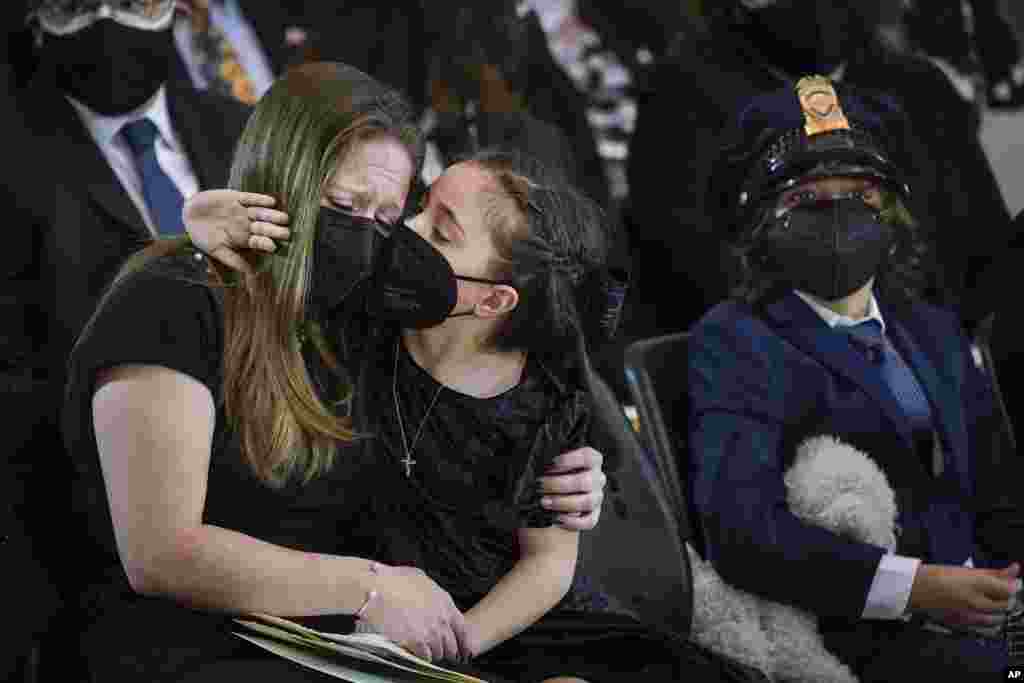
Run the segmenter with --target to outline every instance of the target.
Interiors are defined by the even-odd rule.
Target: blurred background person
[[[526,114],[558,130],[567,139],[571,157],[546,158],[544,147],[523,139],[525,151],[559,167],[578,188],[604,208],[609,208],[610,192],[594,134],[586,115],[586,97],[554,58],[538,14],[527,5],[509,0],[494,0],[474,5],[443,0],[431,5],[427,25],[429,52],[428,90],[431,107],[437,116],[430,130],[445,161],[464,152],[467,145],[471,145],[469,119],[476,120],[479,114]],[[481,139],[480,144],[493,144],[493,140]]]
[[[638,116],[628,164],[630,195],[627,217],[637,279],[634,303],[647,309],[633,327],[637,336],[685,329],[709,307],[727,296],[729,263],[720,238],[708,221],[704,200],[709,164],[716,152],[721,127],[759,93],[793,83],[798,73],[822,73],[836,81],[884,95],[886,129],[894,132],[892,153],[911,173],[915,193],[910,202],[927,241],[935,247],[927,298],[957,307],[978,266],[997,245],[1005,243],[1008,213],[988,162],[974,133],[976,113],[957,93],[939,69],[924,60],[887,49],[877,37],[882,2],[767,0],[729,0],[704,6],[707,31],[685,34],[673,45],[670,56],[657,65],[648,88],[638,96]],[[964,231],[966,221],[979,229]]]
[[[18,680],[31,665],[29,654],[33,643],[48,629],[49,621],[61,605],[46,570],[39,561],[18,511],[23,507],[24,495],[21,473],[12,467],[16,450],[29,436],[12,408],[21,398],[32,394],[32,378],[17,361],[27,346],[17,322],[24,318],[23,297],[25,293],[20,287],[5,287],[0,290],[0,319],[13,322],[0,337],[0,377],[7,389],[2,398],[5,412],[9,417],[5,431],[9,444],[0,451],[0,561],[11,589],[7,591],[11,610],[23,620],[0,652],[0,680]],[[15,97],[17,89],[15,71],[8,62],[0,63],[0,128],[7,137],[11,159],[27,158],[34,151],[25,134],[27,127]],[[6,207],[32,206],[36,204],[23,190],[47,194],[47,172],[36,164],[9,164],[0,165],[0,199]],[[5,15],[5,19],[21,22],[22,16]],[[19,176],[30,176],[28,182],[16,182]]]
[[[431,15],[441,12],[444,3],[424,0],[393,0],[389,2],[378,2],[374,0],[346,0],[327,2],[312,0],[292,0],[288,3],[291,21],[303,30],[304,38],[300,52],[302,61],[335,61],[351,65],[372,75],[380,81],[405,93],[418,109],[426,106],[427,63],[425,58],[431,46],[425,26]],[[261,1],[249,0],[248,5],[265,4]]]
[[[290,65],[302,60],[309,33],[294,2],[256,2],[240,0],[177,0],[179,11],[173,30],[178,59],[178,74],[199,89],[208,89],[251,105],[268,89],[277,75]]]

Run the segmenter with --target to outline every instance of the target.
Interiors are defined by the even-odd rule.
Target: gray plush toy
[[[704,561],[688,546],[694,577],[694,638],[705,647],[763,671],[771,680],[805,683],[857,683],[857,679],[850,670],[824,647],[815,616],[798,608],[769,601],[733,587],[726,583],[709,563]],[[815,436],[798,446],[796,458],[784,478],[789,508],[800,519],[847,537],[894,551],[897,508],[893,491],[882,471],[866,454],[830,436]]]

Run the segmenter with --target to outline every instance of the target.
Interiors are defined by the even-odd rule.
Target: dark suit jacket
[[[46,572],[34,556],[21,520],[15,515],[13,501],[21,499],[19,482],[7,463],[11,453],[5,449],[0,455],[0,564],[3,568],[7,589],[2,593],[11,613],[20,615],[21,623],[10,640],[0,651],[0,680],[13,680],[16,662],[27,655],[33,640],[46,629],[49,620],[58,608],[57,594],[49,582]],[[26,125],[17,106],[13,85],[14,75],[9,66],[3,63],[0,67],[0,90],[4,95],[0,100],[0,128],[8,138],[10,159],[28,158],[24,147]],[[34,176],[28,185],[37,189],[45,185],[44,173],[38,168],[18,169],[15,164],[9,163],[0,168],[0,198],[9,211],[33,205],[28,195],[14,192],[14,179],[18,173]],[[0,319],[6,320],[21,313],[20,301],[6,288],[0,291]],[[16,414],[11,411],[12,405],[5,401],[0,407],[10,421],[16,422]],[[0,346],[6,347],[7,341],[0,337]]]
[[[743,37],[718,27],[708,35],[690,34],[675,46],[671,57],[658,65],[648,89],[638,95],[638,116],[627,168],[630,191],[628,218],[638,280],[636,298],[657,308],[645,331],[651,334],[684,330],[729,293],[728,272],[733,272],[708,202],[709,177],[713,162],[719,155],[725,129],[754,96],[792,84]],[[1006,240],[1007,210],[991,169],[977,139],[977,117],[936,67],[919,58],[896,56],[873,46],[848,64],[841,86],[891,96],[900,109],[883,117],[889,134],[884,143],[909,176],[912,193],[910,207],[925,237],[935,246],[942,273],[933,277],[928,300],[939,305],[957,307],[975,272]],[[643,273],[656,274],[650,281],[643,281]],[[661,284],[672,277],[672,288]]]
[[[801,521],[787,510],[783,474],[801,441],[812,436],[830,434],[866,453],[882,468],[897,496],[900,528],[898,554],[913,554],[927,562],[959,565],[972,556],[976,567],[992,566],[993,558],[975,537],[975,510],[982,507],[976,484],[976,467],[988,454],[994,408],[989,385],[974,365],[967,342],[953,314],[923,304],[889,305],[879,301],[888,336],[916,374],[930,402],[945,458],[944,472],[936,478],[917,454],[907,420],[877,369],[792,292],[766,305],[757,315],[746,305],[730,302],[715,307],[693,329],[689,375],[691,413],[688,433],[693,502],[700,515],[708,557],[726,580],[743,589],[826,616],[859,618],[883,549],[844,538]],[[919,541],[915,552],[906,547],[909,538]],[[1020,553],[1020,545],[1003,551]]]
[[[348,64],[405,93],[421,109],[426,103],[427,63],[428,40],[424,28],[426,21],[423,3],[418,0],[403,0],[385,3],[372,0],[346,0],[342,2],[300,2],[292,15],[309,27],[309,41],[304,51],[305,59],[313,61],[336,61]]]
[[[64,460],[57,427],[67,355],[103,291],[126,257],[151,241],[143,219],[70,104],[40,72],[24,99],[28,121],[22,165],[12,159],[11,164],[44,169],[41,173],[24,173],[12,178],[12,193],[29,198],[9,220],[7,252],[2,267],[4,307],[0,332],[3,383],[0,400],[13,411],[5,441],[13,468],[27,480],[23,496],[35,511],[24,516],[35,539],[46,542],[67,536],[59,521],[68,519],[59,512],[66,508]],[[189,157],[201,189],[225,187],[234,146],[247,118],[247,108],[233,101],[183,88],[168,86],[169,114]],[[60,529],[51,534],[33,527],[42,520],[41,510],[52,505],[49,523]],[[20,511],[24,501],[14,501]]]

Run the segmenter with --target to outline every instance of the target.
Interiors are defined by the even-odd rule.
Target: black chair
[[[600,377],[592,373],[591,389],[596,409],[591,443],[605,455],[605,468],[610,480],[603,513],[598,527],[581,535],[580,563],[587,575],[595,577],[603,588],[625,606],[633,610],[641,620],[681,635],[690,634],[693,604],[691,570],[674,510],[657,469],[638,441],[611,389]]]
[[[996,320],[995,314],[990,314],[976,326],[973,337],[972,350],[977,365],[988,378],[996,402],[996,414],[978,431],[991,437],[980,450],[976,462],[976,533],[979,545],[986,549],[994,560],[1007,564],[1020,559],[1018,555],[1019,540],[1024,531],[1024,515],[1020,507],[1020,482],[1024,476],[1024,461],[1017,452],[1013,417],[1015,413],[1009,410],[995,368],[1009,369],[1006,364],[1015,361],[1002,355],[1002,364],[996,363],[1000,356],[991,349]]]
[[[687,633],[691,633],[693,610],[692,569],[685,545],[689,545],[703,557],[703,539],[698,526],[699,516],[687,500],[687,462],[686,429],[689,419],[686,373],[689,333],[678,333],[634,342],[627,347],[625,361],[627,383],[638,413],[645,462],[649,460],[653,470],[651,474],[658,481],[675,520],[675,544],[682,546],[687,568],[687,578],[690,582],[688,625]],[[730,662],[740,680],[763,683],[769,680],[766,674],[725,656],[721,659]]]
[[[1013,454],[1017,452],[1014,426],[1006,404],[1002,390],[997,376],[995,359],[992,350],[992,340],[996,318],[996,314],[992,313],[982,320],[974,329],[973,348],[977,353],[976,362],[980,360],[979,367],[987,376],[991,384],[1000,416],[1002,433]]]
[[[685,426],[688,422],[688,405],[686,383],[688,333],[677,333],[638,341],[627,347],[625,363],[627,383],[638,413],[642,442],[652,455],[661,481],[677,518],[683,541],[689,541],[703,555],[700,534],[695,534],[697,518],[688,502],[685,442]]]

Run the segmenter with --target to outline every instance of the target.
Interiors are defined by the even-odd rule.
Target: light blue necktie
[[[142,179],[144,197],[152,218],[160,235],[179,235],[185,232],[182,215],[184,201],[181,193],[175,184],[158,163],[155,144],[158,133],[156,125],[149,118],[143,118],[123,126],[122,130],[135,158],[136,166]]]

